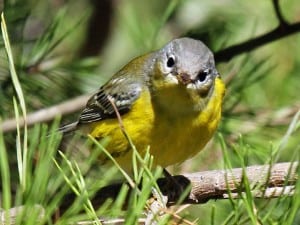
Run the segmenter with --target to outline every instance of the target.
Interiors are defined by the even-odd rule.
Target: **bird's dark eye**
[[[166,65],[167,63],[167,67],[172,68],[175,64],[175,57],[173,56],[169,56]]]
[[[201,82],[205,81],[210,72],[210,70],[208,69],[204,69],[206,70],[201,70],[198,74],[198,78],[200,82]]]

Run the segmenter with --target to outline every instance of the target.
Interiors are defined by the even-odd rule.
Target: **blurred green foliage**
[[[6,20],[17,71],[24,93],[28,111],[32,112],[44,107],[48,107],[84,93],[92,93],[123,65],[133,57],[158,48],[171,39],[181,36],[189,36],[202,40],[215,52],[272,30],[278,25],[271,1],[236,1],[180,0],[158,1],[123,0],[107,1],[102,7],[96,7],[95,1],[76,0],[72,1],[57,0],[53,1],[6,0],[3,9]],[[276,161],[292,161],[299,160],[299,120],[296,124],[294,132],[288,136],[288,140],[285,145],[280,145],[294,116],[300,108],[299,90],[300,56],[300,35],[297,34],[266,45],[256,50],[234,57],[231,61],[216,65],[224,80],[228,80],[226,97],[224,103],[223,118],[219,131],[227,145],[227,153],[233,167],[243,166],[239,156],[243,156],[245,165],[264,164]],[[191,207],[183,212],[183,216],[192,220],[198,218],[198,224],[252,224],[243,200],[236,200],[234,206],[225,201],[210,202],[204,205]],[[169,168],[176,173],[224,168],[224,159],[218,139],[215,138],[202,153],[185,163]],[[0,116],[2,120],[15,116],[12,98],[15,94],[10,75],[3,41],[0,37]],[[255,200],[257,215],[262,224],[283,224],[289,215],[289,211],[293,206],[294,198],[274,200]],[[300,7],[296,0],[280,1],[283,15],[290,23],[300,21]],[[97,47],[96,54],[85,54],[87,43],[96,31],[104,38],[102,45]],[[105,14],[107,21],[92,21],[96,13]],[[7,134],[6,145],[13,147],[14,133]],[[295,219],[291,224],[300,224],[300,214],[298,209]],[[72,120],[72,115],[63,120]]]

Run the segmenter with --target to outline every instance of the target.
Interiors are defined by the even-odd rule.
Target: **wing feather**
[[[130,77],[126,78],[121,76],[114,78],[108,83],[100,88],[97,93],[92,96],[89,100],[85,108],[82,112],[79,119],[79,124],[91,123],[92,122],[100,121],[107,118],[115,118],[116,114],[114,108],[108,98],[110,96],[114,103],[117,109],[121,115],[127,113],[130,109],[132,105],[139,97],[143,87],[142,83]]]

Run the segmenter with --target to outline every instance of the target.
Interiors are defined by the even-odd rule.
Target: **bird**
[[[199,40],[185,37],[172,40],[159,49],[133,59],[115,74],[90,97],[76,122],[65,125],[59,129],[63,134],[78,133],[85,137],[90,136],[100,142],[104,137],[109,139],[106,149],[125,171],[132,171],[132,146],[122,131],[124,129],[140,155],[144,156],[148,149],[153,158],[153,165],[165,168],[171,165],[179,164],[195,155],[203,149],[215,132],[221,119],[222,105],[225,92],[225,86],[216,68],[213,53],[206,45]],[[101,155],[98,160],[99,164],[107,164],[110,160],[105,156]],[[120,125],[121,118],[122,127]]]

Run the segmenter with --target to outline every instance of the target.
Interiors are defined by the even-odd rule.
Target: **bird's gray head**
[[[209,90],[213,83],[214,79],[218,74],[215,65],[213,54],[201,41],[188,38],[180,38],[172,41],[167,44],[158,52],[159,56],[157,60],[160,70],[163,74],[164,78],[168,83],[179,84],[186,86],[186,88],[191,89],[196,89],[199,91],[204,90]]]

